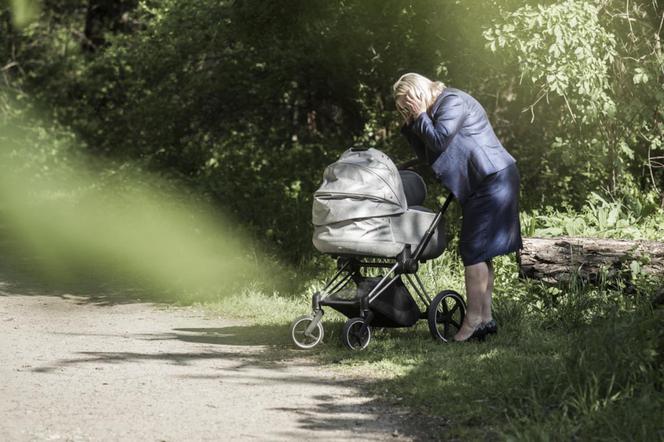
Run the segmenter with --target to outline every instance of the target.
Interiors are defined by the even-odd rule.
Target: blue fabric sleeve
[[[426,147],[422,140],[413,132],[412,127],[412,123],[408,124],[404,124],[401,128],[401,133],[406,139],[416,155],[419,160],[426,163],[430,165],[434,161],[430,161],[430,156],[427,151]]]
[[[421,113],[415,120],[412,126],[413,130],[425,144],[430,151],[435,152],[436,157],[446,150],[449,143],[462,126],[466,115],[464,102],[461,97],[452,93],[445,96],[431,118],[426,112]]]

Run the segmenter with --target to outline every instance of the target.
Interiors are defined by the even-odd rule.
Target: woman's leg
[[[493,265],[491,259],[486,261],[488,269],[488,279],[486,292],[483,298],[482,309],[482,313],[481,315],[483,324],[492,320],[492,294],[494,286],[494,270]]]
[[[453,338],[457,341],[463,341],[469,338],[475,330],[482,323],[483,315],[484,298],[486,297],[489,281],[489,268],[486,262],[476,264],[465,267],[465,280],[467,296],[467,311],[461,328]]]

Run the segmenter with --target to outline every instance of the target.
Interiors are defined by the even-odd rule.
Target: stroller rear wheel
[[[452,290],[446,290],[439,293],[431,303],[428,312],[428,323],[430,332],[435,340],[441,342],[448,342],[460,327],[464,319],[466,307],[462,297],[456,292]]]
[[[290,331],[293,342],[299,349],[311,349],[320,343],[324,336],[324,330],[320,320],[308,334],[307,331],[315,317],[311,315],[304,315],[295,319],[291,325]]]
[[[371,337],[371,330],[369,325],[365,325],[364,318],[356,317],[348,320],[344,325],[342,332],[342,340],[344,344],[348,349],[356,351],[365,349],[369,344]]]

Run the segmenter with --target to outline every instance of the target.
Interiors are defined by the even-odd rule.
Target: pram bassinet
[[[364,150],[350,149],[343,153],[339,160],[326,168],[321,187],[315,192],[312,214],[314,227],[313,244],[319,251],[337,256],[357,255],[379,257],[396,257],[407,246],[416,247],[435,218],[435,212],[420,206],[426,195],[426,188],[419,175],[405,171],[399,172],[390,158],[378,150],[371,148]],[[421,256],[422,260],[435,258],[441,254],[445,246],[443,228],[438,228]]]

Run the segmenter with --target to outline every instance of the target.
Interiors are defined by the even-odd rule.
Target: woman
[[[497,138],[480,103],[467,93],[430,80],[418,74],[409,73],[402,76],[393,86],[396,107],[405,119],[402,131],[420,159],[427,162],[442,185],[452,192],[461,205],[463,217],[459,248],[465,268],[465,280],[467,295],[467,311],[463,324],[453,339],[459,341],[483,337],[488,333],[497,333],[497,327],[491,311],[494,274],[492,263],[493,257],[516,251],[522,247],[518,204],[519,176],[515,159],[506,151]]]

